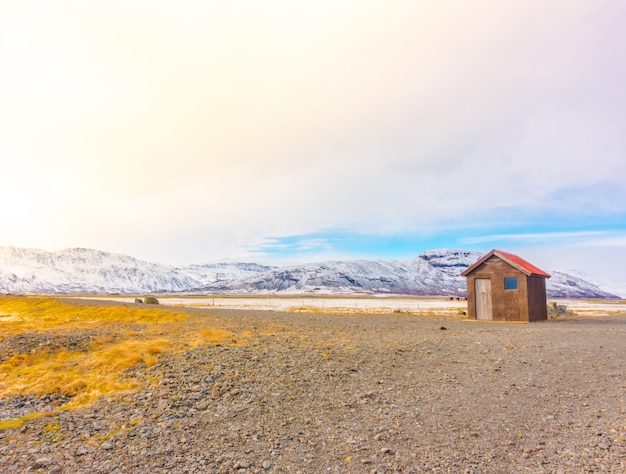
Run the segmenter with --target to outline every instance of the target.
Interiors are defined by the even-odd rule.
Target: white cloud
[[[506,2],[483,0],[476,2],[263,2],[262,8],[254,2],[36,2],[40,9],[18,2],[0,7],[1,60],[0,101],[10,105],[0,110],[0,157],[5,184],[0,183],[0,197],[13,203],[1,210],[0,243],[41,247],[90,246],[168,261],[197,260],[247,254],[270,236],[296,236],[334,228],[373,233],[421,232],[480,225],[495,214],[513,226],[523,214],[601,212],[617,212],[626,198],[623,155],[626,149],[624,29],[626,6],[608,1]]]
[[[485,235],[474,237],[461,238],[459,243],[470,245],[491,242],[515,242],[517,241],[536,242],[570,241],[575,240],[576,242],[593,240],[596,244],[600,239],[604,242],[615,240],[620,240],[624,237],[605,238],[612,233],[605,231],[575,231],[571,232],[546,232],[526,233],[504,234]]]

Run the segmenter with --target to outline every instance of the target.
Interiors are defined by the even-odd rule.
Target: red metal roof
[[[462,276],[466,276],[490,257],[495,255],[510,265],[516,268],[529,276],[533,275],[548,278],[550,278],[550,274],[531,264],[522,258],[516,255],[511,253],[493,249],[476,262],[461,273]]]

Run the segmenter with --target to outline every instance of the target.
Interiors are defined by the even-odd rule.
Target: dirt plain
[[[58,412],[50,417],[30,420],[20,428],[0,430],[0,472],[95,473],[422,473],[537,473],[626,472],[626,315],[574,317],[529,324],[466,322],[455,316],[421,316],[402,313],[356,315],[178,308],[194,316],[183,324],[226,329],[234,335],[229,343],[203,345],[182,353],[161,355],[156,366],[131,368],[128,376],[152,379],[152,383],[136,392],[102,398],[89,407]],[[16,418],[31,412],[53,409],[63,402],[51,394],[37,399],[24,396],[0,399],[0,419]],[[80,346],[81,340],[94,334],[74,332],[68,343]],[[5,354],[17,351],[3,342]]]

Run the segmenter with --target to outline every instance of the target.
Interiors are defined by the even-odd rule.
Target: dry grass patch
[[[148,309],[118,306],[75,306],[66,304],[51,298],[0,298],[0,339],[13,334],[19,334],[31,331],[43,331],[49,329],[85,329],[106,326],[112,324],[127,323],[154,324],[170,322],[180,322],[188,319],[186,315],[173,311],[152,308]]]
[[[97,328],[97,335],[86,336],[91,341],[84,350],[71,350],[62,347],[53,349],[37,346],[30,350],[14,354],[0,363],[0,397],[24,395],[42,396],[48,394],[60,395],[70,400],[57,409],[70,409],[89,404],[101,396],[132,390],[151,382],[147,378],[139,380],[128,376],[127,369],[147,367],[157,364],[159,354],[165,353],[182,352],[189,348],[204,344],[215,344],[232,339],[232,333],[218,329],[203,327],[199,330],[190,325],[184,324],[191,316],[171,310],[134,308],[122,306],[73,306],[48,298],[0,298],[0,344],[10,336],[32,337],[50,334],[72,336],[82,331],[89,335]],[[0,420],[0,429],[21,426],[21,420]],[[28,414],[31,419],[38,414]]]

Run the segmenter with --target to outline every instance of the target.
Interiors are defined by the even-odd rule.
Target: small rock
[[[113,444],[109,442],[105,442],[100,446],[105,450],[112,450],[113,448]]]
[[[271,461],[264,461],[263,464],[263,469],[265,469],[266,470],[271,468],[273,464]]]
[[[40,458],[35,461],[32,468],[35,469],[39,469],[45,467],[51,463],[51,458],[47,458],[43,457],[45,458]]]

